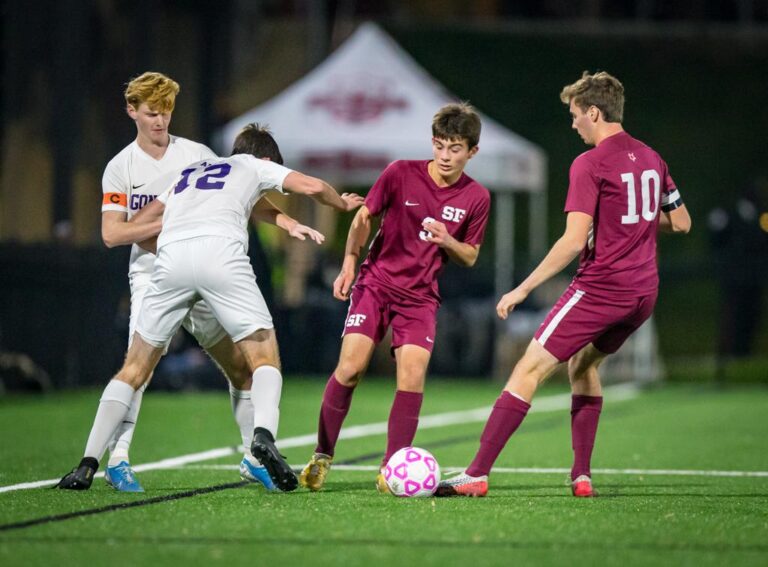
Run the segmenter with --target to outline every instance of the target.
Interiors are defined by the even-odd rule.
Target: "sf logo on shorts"
[[[353,314],[348,317],[346,324],[347,327],[358,327],[362,325],[366,318],[366,315],[360,314]]]

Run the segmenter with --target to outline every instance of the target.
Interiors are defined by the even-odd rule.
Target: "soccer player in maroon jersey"
[[[439,109],[432,122],[434,160],[396,161],[387,167],[371,189],[353,221],[348,236],[342,269],[334,284],[334,298],[350,301],[338,365],[328,381],[321,405],[317,446],[314,455],[301,474],[299,483],[315,491],[321,488],[329,471],[341,426],[350,406],[353,393],[369,363],[375,347],[383,338],[388,327],[392,327],[392,350],[396,361],[397,389],[389,417],[387,444],[383,464],[398,450],[411,444],[416,432],[427,369],[435,339],[436,315],[440,300],[437,277],[448,259],[469,268],[477,259],[489,214],[490,196],[488,190],[462,172],[466,164],[477,152],[481,126],[479,115],[467,104],[449,104]],[[381,224],[355,282],[356,265],[362,250],[370,237],[373,217],[381,217]],[[383,476],[379,473],[376,484],[379,491],[387,491]]]
[[[567,361],[572,393],[572,443],[575,457],[571,473],[573,495],[584,497],[593,496],[590,463],[602,402],[598,367],[604,358],[615,351],[653,313],[658,287],[656,249],[657,231],[687,233],[692,223],[665,163],[654,150],[627,134],[622,127],[624,88],[616,78],[603,71],[590,76],[586,71],[580,80],[563,88],[559,98],[571,109],[572,125],[586,144],[596,146],[575,159],[570,170],[570,182],[565,206],[566,230],[535,270],[517,287],[502,297],[495,310],[502,320],[538,286],[565,268],[580,252],[581,256],[576,276],[540,326],[522,358],[518,361],[483,430],[477,455],[465,471],[440,483],[438,495],[484,496],[488,489],[488,473],[504,446],[526,416],[536,388],[562,363]]]

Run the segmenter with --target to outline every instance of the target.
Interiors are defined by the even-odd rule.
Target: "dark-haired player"
[[[436,316],[440,301],[437,277],[448,259],[469,268],[477,259],[489,214],[490,196],[488,190],[463,173],[466,163],[477,153],[481,127],[479,116],[469,104],[449,104],[439,110],[433,120],[433,160],[395,161],[383,172],[366,197],[365,204],[356,214],[349,232],[342,269],[334,284],[334,297],[350,301],[338,364],[327,383],[320,411],[318,441],[314,454],[300,476],[300,483],[312,490],[320,490],[330,468],[341,426],[350,407],[352,395],[368,365],[376,344],[382,340],[388,327],[392,328],[392,349],[396,361],[397,389],[389,417],[387,443],[383,464],[396,451],[411,444],[416,432],[427,369],[435,339]],[[355,282],[357,262],[369,238],[373,218],[381,217],[381,224]],[[383,476],[379,473],[376,484],[379,491],[387,491]]]
[[[345,212],[362,205],[363,198],[353,194],[339,196],[333,188],[321,180],[284,168],[278,147],[266,129],[251,124],[238,134],[231,157],[202,160],[188,165],[176,178],[171,188],[151,203],[136,217],[135,222],[154,222],[162,216],[162,230],[157,240],[157,252],[149,288],[144,298],[133,339],[122,368],[105,387],[81,463],[60,481],[58,488],[80,490],[89,488],[107,444],[128,412],[134,393],[147,382],[170,341],[197,301],[204,300],[247,365],[251,377],[250,398],[253,409],[251,453],[265,468],[274,486],[283,491],[296,489],[297,479],[274,445],[278,425],[282,380],[277,344],[271,316],[260,292],[247,253],[247,224],[255,204],[270,190],[310,196],[322,204]]]

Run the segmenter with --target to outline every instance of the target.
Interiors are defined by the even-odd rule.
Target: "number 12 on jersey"
[[[207,174],[198,177],[194,185],[196,189],[203,190],[219,190],[224,188],[224,181],[221,181],[230,173],[231,167],[228,163],[220,163],[207,166],[201,173]],[[197,168],[190,168],[182,171],[180,180],[174,188],[174,195],[183,192],[190,184],[189,177],[199,169]]]
[[[655,169],[649,169],[643,171],[640,176],[641,194],[641,204],[642,208],[641,213],[643,219],[650,222],[655,219],[659,209],[660,193],[660,175]],[[634,224],[638,223],[640,219],[637,210],[636,178],[635,173],[621,173],[621,180],[626,184],[627,194],[627,214],[621,217],[621,224]],[[651,191],[653,191],[653,197],[651,200]]]

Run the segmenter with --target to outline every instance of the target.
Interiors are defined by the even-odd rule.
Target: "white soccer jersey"
[[[265,192],[272,190],[283,193],[283,182],[291,170],[275,163],[244,154],[238,154],[230,157],[193,163],[183,170],[168,195],[163,221],[163,228],[158,239],[158,249],[172,242],[204,236],[218,236],[240,241],[246,249],[248,240],[247,225],[253,206]]]
[[[115,211],[127,213],[129,219],[145,205],[155,199],[158,194],[166,190],[178,171],[188,164],[205,159],[216,159],[216,155],[205,145],[182,138],[171,135],[169,145],[163,157],[159,160],[154,159],[141,149],[135,140],[114,157],[107,165],[102,179],[103,197],[102,212]],[[151,275],[155,256],[134,244],[132,247],[129,268],[129,275],[144,274]]]

